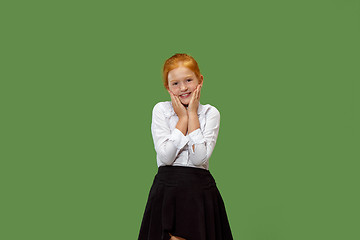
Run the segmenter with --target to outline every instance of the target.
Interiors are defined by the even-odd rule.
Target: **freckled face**
[[[179,67],[174,69],[168,72],[168,82],[169,90],[175,94],[177,96],[179,96],[179,98],[182,104],[187,105],[189,104],[193,93],[198,85],[200,84],[200,79],[197,78],[194,72],[187,68],[182,66]],[[201,79],[202,81],[203,77],[201,74]]]

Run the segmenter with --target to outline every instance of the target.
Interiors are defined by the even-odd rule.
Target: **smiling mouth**
[[[191,93],[185,93],[187,94],[179,95],[181,98],[188,98],[186,97],[190,96]]]

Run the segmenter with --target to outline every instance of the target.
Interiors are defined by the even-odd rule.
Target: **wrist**
[[[179,121],[187,122],[188,120],[188,116],[186,115],[182,116],[179,116]]]
[[[193,118],[196,117],[197,119],[198,115],[197,112],[193,111],[192,111],[190,112],[189,113],[189,118]]]

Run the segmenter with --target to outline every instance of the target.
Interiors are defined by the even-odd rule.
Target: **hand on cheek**
[[[201,88],[202,85],[199,84],[193,93],[192,97],[189,104],[188,111],[190,113],[196,113],[197,115],[197,111],[198,109],[200,96]]]
[[[168,91],[170,95],[172,104],[175,112],[179,118],[183,118],[187,117],[187,113],[188,114],[186,109],[181,102],[179,98],[179,97],[174,94],[168,89]]]

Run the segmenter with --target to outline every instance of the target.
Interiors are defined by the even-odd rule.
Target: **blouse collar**
[[[203,105],[200,103],[199,102],[198,110],[197,114],[199,115],[197,116],[204,114],[207,108],[207,105]],[[168,103],[170,106],[170,111],[168,116],[172,116],[176,115],[176,114],[173,108],[171,101],[168,101]]]

